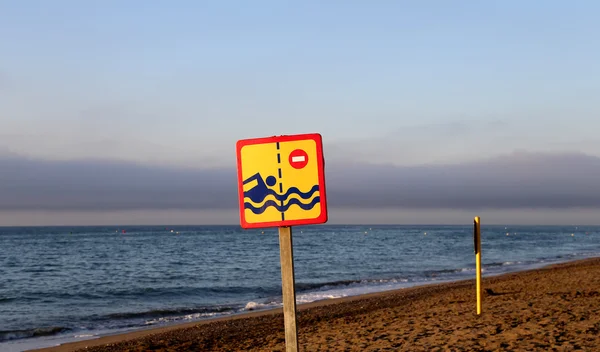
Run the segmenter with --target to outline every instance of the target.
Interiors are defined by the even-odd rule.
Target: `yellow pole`
[[[481,240],[480,221],[480,217],[474,217],[474,238],[475,244],[476,266],[476,287],[477,309],[477,314],[480,315],[482,310],[481,293]]]

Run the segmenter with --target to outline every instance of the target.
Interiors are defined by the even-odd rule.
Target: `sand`
[[[420,287],[321,302],[300,306],[298,317],[300,351],[571,351],[575,350],[600,351],[600,257],[528,271],[487,278],[483,279],[483,312],[479,317],[476,313],[474,280]],[[79,342],[41,350],[61,352],[81,350],[98,352],[105,351],[285,351],[283,320],[280,309],[235,317],[107,337],[95,340]]]

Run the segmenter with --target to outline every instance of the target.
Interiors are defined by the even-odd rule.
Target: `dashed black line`
[[[279,152],[277,154],[277,161],[279,166],[278,170],[279,186],[280,195],[281,194],[283,193],[282,174],[282,170],[280,166],[281,162],[281,156]],[[281,214],[281,220],[284,221],[285,219],[285,215],[283,210]],[[276,142],[276,147],[278,151],[280,150],[280,146],[279,142]],[[285,203],[281,199],[280,204],[281,208],[283,209],[283,204]]]

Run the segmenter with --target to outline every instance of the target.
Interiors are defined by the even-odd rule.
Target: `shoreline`
[[[64,352],[84,349],[98,351],[115,351],[125,349],[131,351],[143,350],[142,346],[152,346],[161,351],[185,350],[186,343],[199,343],[206,348],[208,344],[215,348],[222,343],[224,350],[243,350],[247,348],[257,348],[263,345],[268,349],[284,346],[280,336],[283,332],[282,307],[275,308],[198,321],[151,328],[62,344],[58,346],[29,350],[44,352]],[[475,306],[474,278],[465,280],[442,283],[432,283],[411,287],[319,301],[298,305],[299,340],[301,344],[305,341],[303,331],[326,322],[331,322],[348,317],[355,317],[371,313],[385,307],[389,309],[401,307],[410,309],[414,303],[432,299],[440,301],[448,295],[452,296],[459,291],[462,299],[449,303],[461,305],[461,309],[466,310],[468,316],[478,318],[474,312]],[[550,274],[563,274],[570,269],[579,270],[583,267],[591,267],[600,270],[600,257],[546,265],[540,268],[483,277],[483,289],[490,285],[523,281],[527,277],[535,282],[540,280],[536,276],[546,277]],[[484,302],[483,311],[485,315],[488,295],[484,294]],[[493,298],[511,294],[510,292],[488,297]],[[197,342],[198,334],[202,335],[202,341]]]

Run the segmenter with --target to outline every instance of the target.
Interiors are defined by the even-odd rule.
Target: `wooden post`
[[[283,308],[285,331],[286,352],[297,352],[298,348],[296,314],[296,306],[295,283],[294,273],[293,254],[292,231],[292,227],[279,227],[280,256],[282,280]]]
[[[477,314],[480,315],[482,310],[481,293],[481,240],[480,221],[480,217],[474,217],[474,243],[476,259],[476,288],[477,310]]]

